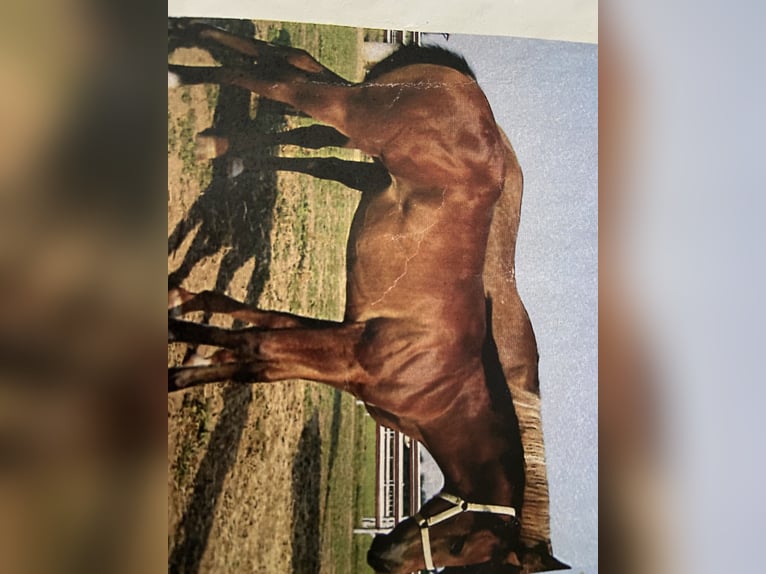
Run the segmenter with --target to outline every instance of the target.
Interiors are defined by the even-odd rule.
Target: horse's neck
[[[445,478],[445,490],[472,502],[520,506],[523,498],[524,482],[524,462],[519,429],[512,405],[490,405],[488,393],[473,389],[471,393],[453,416],[448,416],[440,427],[428,429],[424,435],[426,446],[433,455]]]
[[[445,490],[472,502],[520,507],[523,500],[524,481],[523,474],[523,462],[509,462],[517,457],[508,444],[493,448],[473,443],[472,447],[457,451],[453,456],[458,460],[439,463],[445,478]],[[514,472],[514,468],[520,469],[522,473]],[[470,432],[467,428],[465,432]]]

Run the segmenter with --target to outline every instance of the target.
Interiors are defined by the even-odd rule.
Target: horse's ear
[[[546,571],[565,570],[571,569],[571,566],[564,563],[552,556],[548,555],[546,560],[544,564]]]
[[[522,572],[529,573],[545,572],[570,569],[571,567],[555,558],[551,554],[550,546],[541,541],[533,547],[522,550],[521,562]],[[507,562],[513,564],[510,559],[512,554],[518,561],[518,556],[516,552],[510,552]]]
[[[521,566],[521,562],[516,552],[511,551],[506,558],[506,563],[510,564],[514,566],[519,567]]]

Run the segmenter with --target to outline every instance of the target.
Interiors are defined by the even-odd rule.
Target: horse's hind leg
[[[316,178],[338,182],[350,188],[363,193],[375,193],[383,191],[391,185],[391,175],[379,161],[367,162],[348,160],[332,157],[314,157],[308,158],[275,156],[261,159],[256,164],[258,168],[279,171],[288,171],[306,174]]]
[[[219,28],[203,24],[193,24],[187,29],[187,34],[195,36],[202,41],[212,41],[246,56],[253,58],[260,64],[279,64],[292,66],[315,76],[322,81],[348,85],[347,81],[322,65],[304,50],[285,46],[280,46],[252,38],[241,37]]]
[[[302,328],[320,328],[338,324],[326,321],[303,317],[287,313],[272,311],[265,311],[250,307],[236,300],[215,291],[203,291],[199,293],[193,293],[181,288],[173,288],[168,291],[168,309],[171,316],[177,318],[185,314],[196,311],[224,314],[257,327],[267,329]]]
[[[309,73],[293,66],[261,66],[256,64],[242,67],[216,66],[212,67],[168,65],[168,81],[170,86],[210,83],[236,86],[248,90],[268,99],[287,104],[330,126],[348,136],[346,128],[348,101],[354,88],[334,83],[319,82]]]
[[[285,145],[291,145],[311,149],[318,149],[326,147],[337,147],[342,148],[349,147],[349,138],[331,127],[317,124],[274,133],[264,133],[249,126],[228,134],[212,129],[205,130],[197,135],[195,144],[197,159],[211,159],[225,155],[247,155],[266,147]]]

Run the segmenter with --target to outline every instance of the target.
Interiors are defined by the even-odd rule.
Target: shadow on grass
[[[192,574],[198,572],[208,541],[218,500],[221,494],[226,475],[232,467],[236,459],[237,450],[248,414],[248,408],[252,398],[252,390],[250,386],[230,385],[223,389],[224,406],[194,480],[194,491],[174,536],[176,543],[168,559],[168,572],[175,574]]]
[[[305,423],[294,459],[292,473],[292,487],[295,504],[293,511],[293,538],[292,571],[304,574],[318,574],[320,570],[320,537],[319,518],[320,512],[321,446],[320,429],[318,413],[315,409],[310,419]]]
[[[224,291],[236,273],[253,255],[258,263],[248,286],[247,301],[257,301],[269,276],[269,264],[271,253],[270,234],[273,223],[273,213],[276,196],[276,178],[273,172],[250,172],[235,180],[228,178],[226,159],[216,159],[213,164],[212,181],[171,234],[168,241],[168,253],[175,250],[193,229],[200,227],[182,263],[168,278],[169,285],[180,285],[203,258],[225,251],[215,282],[215,290]],[[168,558],[168,571],[172,573],[194,574],[198,572],[207,546],[217,505],[223,489],[224,480],[234,463],[252,399],[251,386],[230,385],[223,389],[223,408],[193,482],[193,492],[173,537],[175,544]],[[245,126],[257,125],[265,131],[283,125],[282,107],[262,102],[254,119],[250,115],[251,94],[240,89],[221,86],[214,116],[214,128],[235,132]],[[229,21],[225,24],[233,33],[253,36],[254,24],[244,21]],[[223,63],[237,63],[227,61],[231,56],[215,56]]]
[[[234,87],[221,86],[210,132],[227,135],[234,145],[228,156],[212,160],[212,180],[168,238],[168,252],[172,253],[196,230],[182,262],[168,277],[169,286],[181,285],[199,263],[211,256],[222,254],[213,290],[224,293],[238,271],[254,256],[256,265],[248,286],[245,303],[255,306],[270,276],[271,239],[277,195],[277,170],[305,173],[319,178],[334,180],[364,192],[377,192],[390,184],[390,177],[379,162],[354,162],[333,158],[280,158],[273,155],[274,145],[289,144],[314,148],[345,145],[347,138],[326,127],[293,130],[290,134],[273,135],[285,126],[285,105],[258,99],[257,113],[252,117],[250,93]],[[251,387],[228,386],[223,391],[224,408],[193,482],[193,493],[173,538],[175,544],[169,558],[169,572],[198,573],[207,545],[225,477],[233,465],[252,398]],[[293,465],[292,487],[296,504],[293,517],[293,571],[310,574],[320,571],[320,508],[321,450],[319,417],[316,410],[304,427]],[[331,478],[338,455],[342,405],[340,392],[336,392],[334,397],[329,449],[329,471]],[[239,35],[252,36],[255,30],[250,22],[221,21],[216,23]],[[230,177],[232,151],[243,160],[245,170],[236,177]],[[215,52],[214,57],[224,65],[242,64],[238,56]],[[325,507],[329,507],[329,489],[324,493]],[[290,44],[284,33],[278,40]]]
[[[328,458],[328,479],[324,495],[324,508],[326,509],[323,524],[323,530],[326,526],[326,523],[329,518],[329,501],[332,483],[338,478],[334,476],[334,470],[339,448],[339,442],[342,417],[342,393],[338,390],[334,390],[333,395],[333,404],[331,425],[330,432],[330,440]]]
[[[168,240],[168,253],[175,251],[195,228],[199,228],[180,266],[168,276],[169,286],[178,286],[188,277],[194,267],[204,259],[219,253],[224,253],[213,289],[220,292],[225,291],[237,271],[254,257],[256,261],[256,267],[248,287],[246,302],[256,303],[269,277],[269,264],[271,257],[271,233],[277,193],[277,177],[272,169],[250,169],[235,178],[230,177],[229,157],[212,159],[212,178],[210,184],[193,204],[184,218],[173,230]],[[251,92],[231,86],[221,86],[211,128],[215,131],[230,134],[269,133],[284,127],[284,105],[259,99],[256,116],[251,117]],[[215,21],[237,35],[250,36],[254,34],[254,24],[246,21]],[[224,65],[243,65],[243,56],[226,51],[214,52],[214,57]],[[264,161],[273,155],[269,146],[258,146],[250,151],[255,158]]]

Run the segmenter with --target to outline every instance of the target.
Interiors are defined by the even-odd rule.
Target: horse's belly
[[[348,273],[349,279],[347,287],[348,295],[347,303],[355,307],[364,308],[379,306],[388,298],[388,303],[398,298],[402,289],[406,288],[411,289],[416,288],[414,284],[416,267],[413,258],[417,256],[415,251],[393,240],[386,239],[368,244],[359,241],[354,245],[355,255],[349,265]]]
[[[473,299],[483,302],[481,277],[486,247],[486,229],[481,224],[490,221],[485,211],[473,210],[463,202],[452,201],[445,190],[408,192],[396,183],[384,193],[362,199],[351,227],[347,253],[347,319],[358,320],[384,316],[394,317],[435,312],[440,307],[473,306]]]
[[[347,304],[355,309],[368,309],[393,303],[398,306],[403,293],[422,290],[425,277],[423,268],[428,259],[430,250],[429,237],[435,226],[434,222],[427,222],[419,225],[419,221],[408,217],[392,204],[386,208],[368,209],[357,215],[363,221],[356,221],[349,239],[347,279],[348,283]]]

